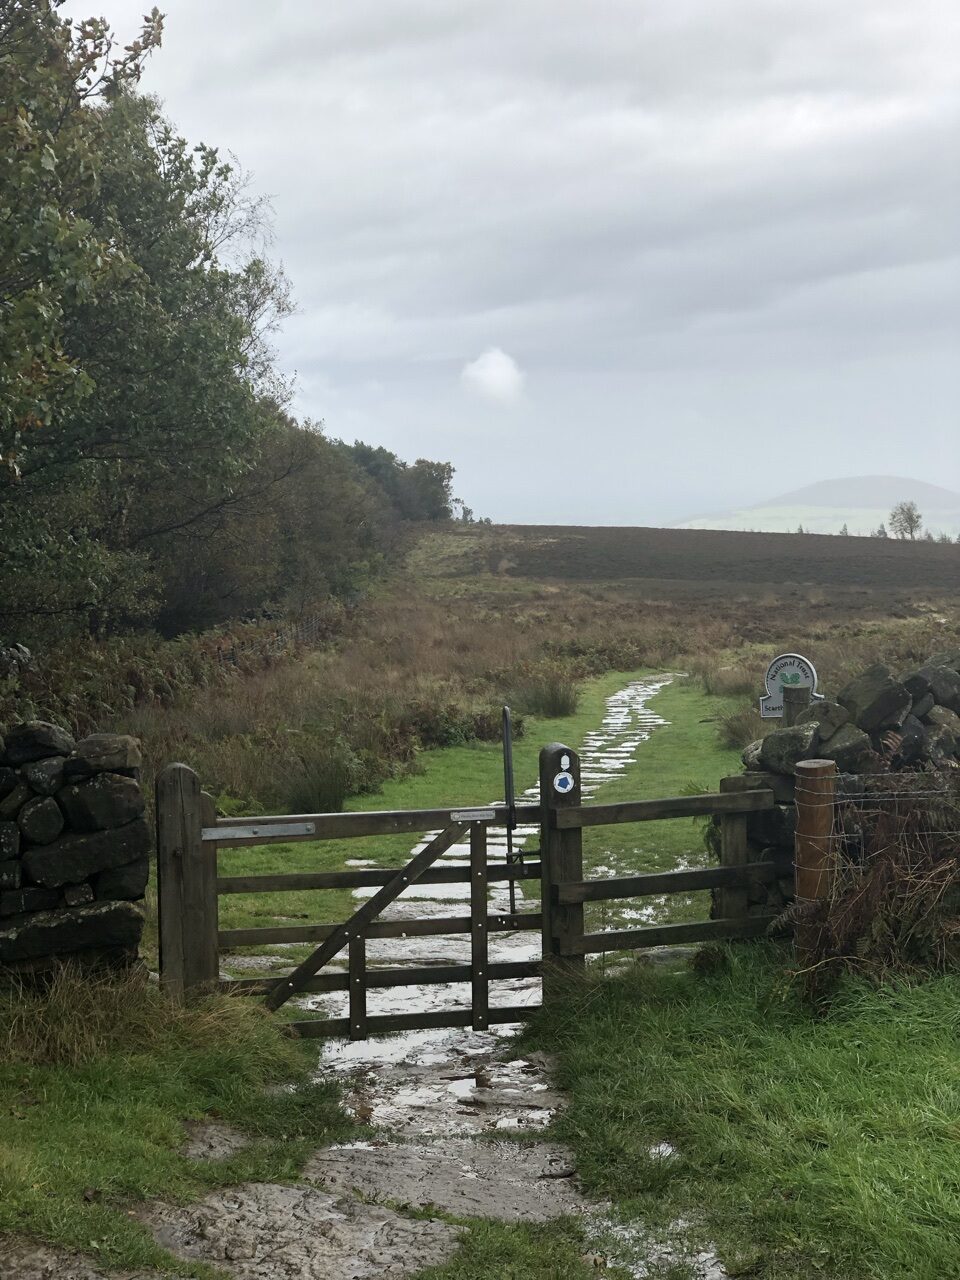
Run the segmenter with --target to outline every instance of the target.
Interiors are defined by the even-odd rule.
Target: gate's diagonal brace
[[[277,1009],[291,997],[353,938],[375,919],[378,914],[426,871],[430,865],[462,837],[468,829],[467,824],[453,823],[442,831],[381,889],[359,908],[349,920],[337,928],[314,953],[287,977],[281,979],[269,992],[265,1001],[268,1008]]]

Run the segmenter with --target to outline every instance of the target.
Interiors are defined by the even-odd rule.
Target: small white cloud
[[[522,394],[525,375],[513,358],[497,346],[487,350],[475,360],[466,364],[461,371],[461,383],[465,388],[484,399],[504,405],[515,403]]]

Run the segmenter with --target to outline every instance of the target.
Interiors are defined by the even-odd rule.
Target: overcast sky
[[[234,153],[275,209],[275,253],[290,275],[299,309],[277,338],[282,366],[297,375],[296,409],[325,423],[329,434],[455,463],[458,493],[494,520],[656,524],[764,499],[812,480],[847,474],[899,473],[960,489],[960,241],[960,6],[949,0],[391,0],[167,0],[164,48],[152,58],[141,87],[160,96],[182,133]],[[146,0],[99,0],[120,36],[132,35]]]

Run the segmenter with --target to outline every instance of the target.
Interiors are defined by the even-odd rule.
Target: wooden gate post
[[[577,753],[564,745],[555,743],[542,748],[539,759],[539,772],[541,811],[541,854],[542,876],[541,893],[543,972],[543,1005],[561,998],[570,981],[583,975],[586,957],[573,953],[573,945],[582,939],[584,931],[583,905],[561,905],[556,901],[555,886],[568,881],[578,881],[583,879],[582,845],[582,829],[578,827],[558,829],[555,816],[559,810],[579,806],[581,802],[580,762]]]
[[[799,905],[825,898],[830,892],[833,870],[833,839],[837,768],[833,760],[806,760],[796,764],[795,896]],[[812,962],[818,944],[821,924],[801,921],[796,925],[794,947],[799,964]]]
[[[811,690],[809,686],[794,686],[782,685],[783,709],[782,723],[785,728],[795,725],[800,716],[811,704]]]
[[[183,764],[170,764],[160,773],[156,785],[157,865],[160,974],[163,988],[178,1003],[190,995],[214,990],[219,979],[217,925],[216,846],[202,840],[204,812],[209,806],[202,794],[198,774]]]
[[[725,813],[720,816],[721,836],[720,861],[723,867],[741,867],[749,861],[747,813]],[[726,886],[717,890],[716,897],[718,917],[724,919],[739,919],[748,917],[749,901],[749,892],[746,886],[736,887]],[[754,785],[751,780],[741,775],[720,779],[720,793],[743,791]]]

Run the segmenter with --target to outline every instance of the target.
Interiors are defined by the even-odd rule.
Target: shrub
[[[841,799],[836,810],[832,881],[828,898],[811,903],[794,903],[782,917],[802,932],[808,959],[801,977],[810,992],[820,992],[846,970],[880,981],[892,976],[955,966],[960,959],[960,786],[953,780],[926,774],[898,777],[884,776],[861,797]]]
[[[64,964],[43,985],[10,985],[0,989],[0,1060],[8,1064],[75,1067],[114,1052],[131,1055],[177,1044],[212,1048],[233,1037],[243,1038],[251,1050],[252,1058],[277,1059],[296,1065],[297,1056],[278,1042],[277,1030],[266,1011],[230,997],[213,997],[183,1008],[170,1000],[140,965],[121,973],[98,976],[76,965]]]
[[[551,665],[529,670],[518,679],[511,691],[510,703],[523,713],[550,718],[569,716],[575,713],[578,703],[578,693],[576,681],[564,669]]]
[[[741,749],[769,732],[771,727],[779,727],[780,721],[773,723],[761,719],[757,705],[745,704],[720,716],[718,720],[718,734],[724,746],[735,749]]]

